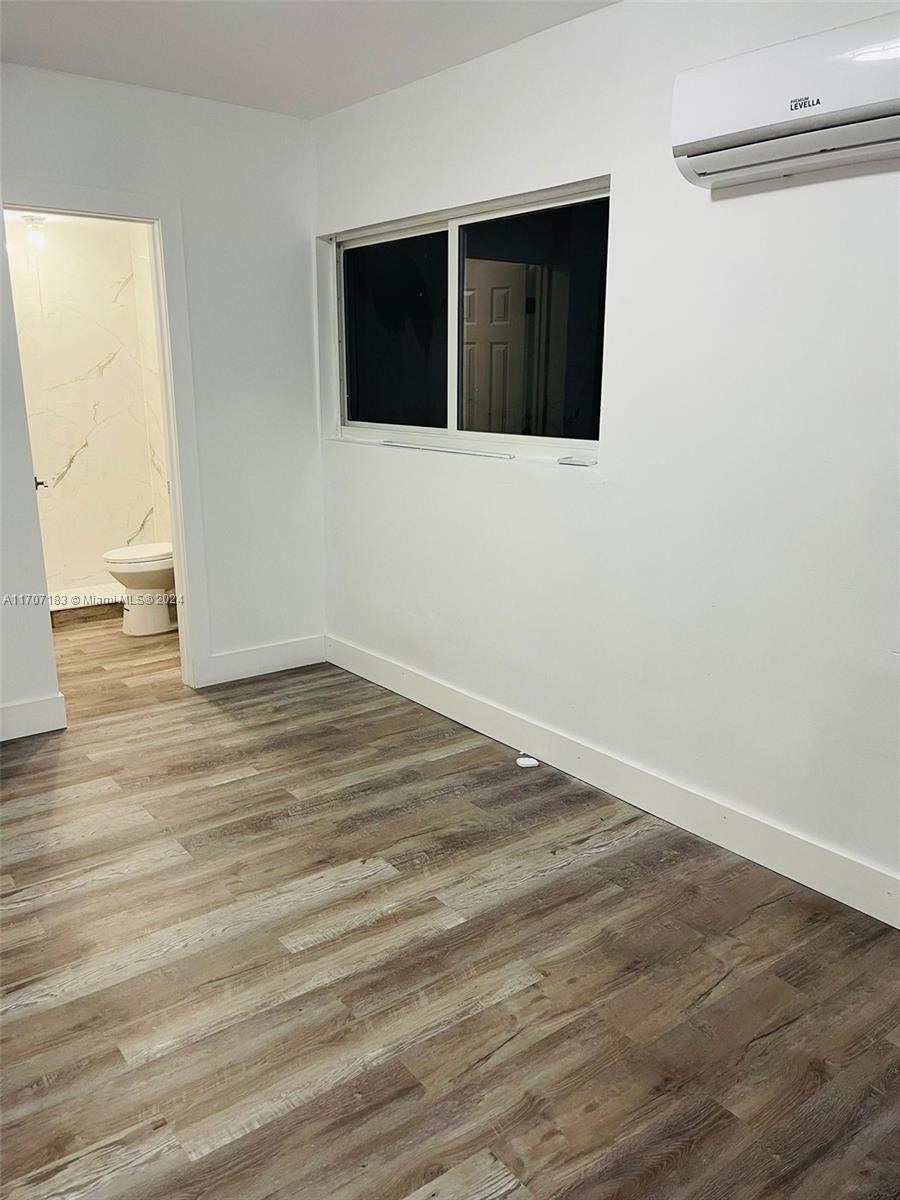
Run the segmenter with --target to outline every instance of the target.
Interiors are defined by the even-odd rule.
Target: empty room
[[[900,9],[856,0],[2,0],[2,569],[0,615],[0,1199],[23,1200],[900,1200]]]

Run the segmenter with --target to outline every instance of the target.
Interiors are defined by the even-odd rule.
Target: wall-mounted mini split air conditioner
[[[689,182],[708,188],[719,188],[855,163],[900,158],[900,12],[801,38],[683,72],[676,79],[673,102],[673,151],[678,167]]]

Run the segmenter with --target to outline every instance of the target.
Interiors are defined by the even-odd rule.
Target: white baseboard
[[[515,749],[523,749],[542,761],[669,822],[893,926],[900,927],[900,881],[880,868],[687,788],[491,702],[343,640],[325,636],[325,656],[327,661],[398,693]]]
[[[6,741],[66,728],[67,723],[64,697],[58,691],[55,695],[39,699],[0,705],[0,741]]]
[[[223,651],[210,654],[206,661],[196,665],[194,687],[201,688],[224,682],[248,678],[288,669],[324,662],[324,638],[320,634],[281,642],[262,644],[231,651]]]

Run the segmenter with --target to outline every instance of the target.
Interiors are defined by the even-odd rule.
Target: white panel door
[[[526,265],[469,258],[467,262],[463,304],[463,344],[462,371],[463,427],[476,430],[515,433],[522,433],[525,415],[526,295]]]

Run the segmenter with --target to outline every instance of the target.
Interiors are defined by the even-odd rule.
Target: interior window
[[[346,356],[346,411],[348,420],[386,424],[446,428],[447,419],[448,234],[444,231],[343,250]]]
[[[459,365],[459,426],[460,430],[573,439],[597,439],[599,431],[609,200],[603,199],[463,224],[460,228]]]
[[[599,438],[608,238],[609,200],[605,195],[508,213],[499,208],[475,216],[470,211],[431,225],[432,232],[401,231],[390,240],[340,245],[344,347],[344,422],[445,432],[450,441],[470,434],[585,441]],[[449,346],[449,317],[457,329]]]

